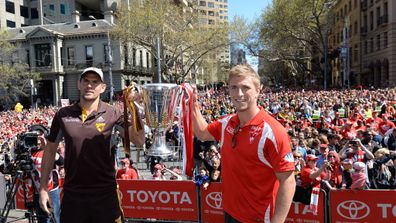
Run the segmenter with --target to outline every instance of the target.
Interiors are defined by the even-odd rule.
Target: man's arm
[[[213,141],[215,140],[213,136],[210,133],[207,128],[208,124],[204,118],[201,113],[201,109],[199,104],[197,101],[197,92],[198,94],[196,87],[194,87],[193,100],[193,131],[195,136],[202,141]]]
[[[50,200],[49,196],[48,185],[49,176],[53,168],[58,146],[59,143],[55,143],[47,141],[49,142],[45,143],[42,143],[44,150],[44,155],[43,153],[41,172],[40,187],[39,191],[40,197],[40,206],[45,212],[50,213],[50,212],[47,207],[47,202],[48,204]]]
[[[277,193],[276,201],[275,206],[275,212],[273,218],[271,219],[271,223],[281,223],[285,222],[285,220],[288,214],[292,201],[295,191],[296,184],[294,176],[293,171],[289,171],[287,172],[278,172],[277,171],[276,176],[280,183],[278,192]]]

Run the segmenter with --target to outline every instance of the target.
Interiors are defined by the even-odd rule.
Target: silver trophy
[[[145,109],[146,124],[153,130],[153,144],[146,152],[147,155],[152,156],[166,157],[172,155],[173,155],[173,150],[169,149],[166,143],[166,131],[172,126],[174,119],[178,101],[178,91],[179,87],[175,84],[145,84],[142,88],[143,98]]]

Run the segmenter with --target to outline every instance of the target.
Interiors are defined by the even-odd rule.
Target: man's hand
[[[50,210],[48,209],[47,204],[48,204],[52,203],[50,201],[49,193],[47,189],[40,188],[39,195],[39,204],[42,210],[48,214],[51,214]]]
[[[128,90],[127,88],[128,94],[127,100],[131,102],[136,101],[136,102],[140,101],[141,97],[142,98],[141,94],[137,91],[136,91],[135,87],[129,86],[131,87],[127,87],[129,88]]]

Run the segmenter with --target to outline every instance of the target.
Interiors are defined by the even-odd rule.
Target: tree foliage
[[[159,37],[161,41],[161,63],[162,79],[169,81],[169,75],[176,76],[177,79],[182,80],[204,61],[205,56],[213,52],[219,51],[224,47],[229,45],[227,26],[223,24],[206,26],[200,25],[199,16],[200,12],[195,5],[183,6],[179,4],[175,4],[175,0],[152,0],[148,1],[134,0],[129,7],[121,7],[121,10],[117,12],[118,21],[112,32],[113,37],[120,39],[124,43],[132,43],[133,45],[143,47],[157,59],[157,51],[156,42]]]
[[[336,0],[274,0],[271,6],[267,7],[263,12],[260,19],[250,24],[238,17],[234,20],[233,24],[240,27],[233,35],[236,41],[242,43],[252,55],[259,56],[266,63],[272,63],[277,62],[276,66],[267,66],[266,68],[270,69],[274,67],[278,69],[282,63],[284,67],[281,70],[287,70],[292,78],[297,79],[296,83],[303,85],[307,83],[308,77],[316,76],[320,77],[325,65],[320,63],[324,56],[325,42],[325,35],[329,28],[330,19],[328,15],[329,8]],[[275,72],[275,70],[267,70],[267,73]]]
[[[39,74],[35,73],[29,72],[29,68],[27,65],[14,60],[12,55],[17,49],[8,39],[10,38],[9,34],[4,30],[1,30],[0,33],[0,95],[0,103],[3,107],[8,108],[12,107],[17,101],[21,100],[21,98],[29,96],[30,92],[30,79],[37,80],[39,79]]]

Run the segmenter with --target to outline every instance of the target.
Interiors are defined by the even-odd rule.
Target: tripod
[[[35,203],[38,203],[38,198],[37,189],[34,183],[33,178],[31,171],[24,171],[18,170],[12,180],[12,184],[10,189],[7,195],[7,199],[3,209],[0,216],[0,223],[6,223],[8,218],[9,212],[12,206],[12,201],[15,200],[16,193],[17,193],[20,187],[22,187],[24,200],[24,206],[27,210],[25,213],[24,217],[19,218],[8,222],[15,222],[27,218],[29,223],[35,223],[39,218],[44,216],[36,215],[34,211],[35,209]],[[26,185],[26,181],[30,179],[32,183],[33,195],[33,202],[28,201],[28,193]],[[50,219],[50,223],[57,223],[54,219],[53,214],[51,214]]]

